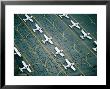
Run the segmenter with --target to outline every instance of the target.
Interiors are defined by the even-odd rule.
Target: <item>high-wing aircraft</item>
[[[69,18],[68,14],[63,14],[59,15],[61,19],[63,17]]]
[[[36,28],[32,30],[35,32],[36,31],[40,31],[38,32],[43,33],[42,29],[36,22],[35,24]]]
[[[93,48],[91,48],[95,51],[97,51],[97,47]],[[97,46],[97,41],[94,41],[95,45]]]
[[[71,29],[72,28],[75,27],[79,29],[80,29],[79,23],[75,23],[72,19],[71,21],[72,25],[69,25]]]
[[[17,54],[20,58],[21,56],[21,54],[15,46],[14,49],[15,53],[13,54]]]
[[[61,50],[57,47],[55,47],[55,49],[56,53],[54,54],[60,54],[63,58],[65,55],[61,52],[63,52],[62,48]]]
[[[69,67],[73,70],[75,71],[76,70],[74,66],[73,67],[74,63],[70,63],[68,59],[65,59],[65,60],[67,64],[66,66],[64,65],[63,65],[65,69],[69,68]]]
[[[29,69],[30,63],[28,66],[23,60],[22,63],[24,67],[20,68],[19,66],[20,71],[23,72],[23,69],[27,69],[28,72],[32,72],[30,68]]]
[[[91,39],[93,38],[89,36],[90,34],[91,33],[86,33],[82,28],[81,32],[83,35],[84,36],[80,35],[81,39],[84,39],[85,37],[89,39]]]
[[[43,40],[41,41],[45,44],[46,42],[50,42],[48,43],[53,44],[52,39],[52,37],[49,38],[46,34],[44,34],[45,40]]]
[[[32,22],[33,22],[33,21],[32,17],[34,16],[30,16],[26,14],[25,13],[26,19],[22,19],[26,22],[28,20]]]

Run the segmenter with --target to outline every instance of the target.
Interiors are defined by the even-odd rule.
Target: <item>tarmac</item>
[[[60,18],[58,14],[29,14],[29,15],[34,17],[32,18],[34,22],[29,22],[31,21],[24,22],[23,19],[26,18],[24,14],[15,14],[14,17],[14,45],[20,52],[22,56],[23,57],[20,57],[17,55],[14,56],[14,75],[17,76],[97,76],[97,52],[96,52],[91,48],[95,47],[94,41],[97,40],[97,15],[95,14],[68,14],[69,18],[64,18],[66,17]],[[32,71],[30,74],[27,70],[23,70],[23,72],[22,73],[19,69],[19,67],[23,67],[23,66],[21,62],[23,59],[26,63],[31,65],[30,67]],[[67,69],[67,70],[62,66],[67,64],[65,60],[66,59],[67,59],[71,62],[73,62],[75,63],[74,67],[76,68],[76,71],[74,71],[70,68]],[[89,32],[91,37],[94,39],[90,40],[86,38],[82,40],[80,37],[81,33],[81,29],[82,29],[86,32]],[[52,45],[49,43],[43,44],[42,40],[45,40],[43,34],[45,34],[49,37],[52,37],[52,40],[54,44]],[[54,49],[56,46],[61,49],[63,49],[63,53],[65,54],[64,58],[59,55],[55,56],[55,49]],[[72,20],[76,22],[79,22],[79,26],[82,27],[79,29],[75,27],[74,28],[70,28],[69,25],[71,24],[70,20]],[[33,32],[33,30],[31,29],[35,28],[35,23],[36,23],[42,28],[43,32],[43,33],[38,32],[40,31]]]

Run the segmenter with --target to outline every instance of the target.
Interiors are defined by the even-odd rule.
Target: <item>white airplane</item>
[[[81,32],[83,35],[84,36],[80,35],[81,39],[84,39],[85,37],[89,39],[93,39],[89,36],[91,34],[89,33],[84,32],[84,30],[82,28]]]
[[[71,29],[72,28],[75,27],[79,29],[80,29],[79,23],[75,23],[72,19],[71,21],[72,25],[69,25]]]
[[[45,45],[46,42],[50,42],[48,43],[53,44],[52,40],[51,42],[52,38],[53,37],[48,38],[50,37],[46,37],[48,36],[44,34],[45,40],[42,40],[42,41]]]
[[[35,32],[36,31],[40,31],[38,32],[43,33],[42,29],[36,22],[35,24],[36,28],[32,30]]]
[[[15,46],[14,49],[16,53],[13,54],[16,54],[21,57],[21,54]]]
[[[30,63],[28,66],[23,60],[22,63],[24,67],[22,68],[19,67],[20,71],[23,72],[23,69],[27,69],[29,71],[27,72],[32,72],[30,68],[29,69]]]
[[[33,21],[32,17],[34,16],[30,16],[26,14],[25,13],[26,19],[22,19],[26,22],[28,20],[32,22],[33,22]]]
[[[69,18],[68,14],[63,14],[59,15],[61,19],[63,17]]]
[[[91,48],[95,51],[97,51],[97,47],[95,48]],[[93,42],[97,45],[97,41],[95,41]]]
[[[74,63],[70,63],[68,59],[65,59],[65,60],[67,63],[66,67],[65,65],[63,65],[65,69],[66,69],[70,67],[71,69],[75,71],[76,70],[74,66],[73,67]]]
[[[63,52],[62,48],[61,50],[57,48],[59,47],[55,47],[56,52],[55,55],[56,57],[56,54],[60,54],[63,58],[65,55],[61,52]]]

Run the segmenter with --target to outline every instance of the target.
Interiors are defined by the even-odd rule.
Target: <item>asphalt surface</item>
[[[14,45],[20,52],[22,56],[23,57],[20,57],[17,55],[14,56],[14,75],[17,76],[97,76],[97,52],[93,51],[92,48],[96,46],[93,41],[97,40],[97,15],[95,14],[69,14],[69,19],[64,17],[62,18],[61,18],[56,14],[29,14],[31,17],[31,15],[34,17],[32,18],[34,22],[29,22],[31,21],[24,22],[23,19],[26,18],[24,14],[15,14],[14,17]],[[23,72],[22,73],[19,69],[19,67],[23,67],[22,63],[21,62],[23,59],[26,63],[31,65],[30,67],[32,71],[30,74],[27,70],[23,70]],[[81,29],[83,29],[86,32],[90,32],[91,35],[90,36],[94,39],[90,40],[86,38],[83,41],[80,37],[81,33]],[[70,62],[74,62],[75,63],[74,67],[76,68],[76,71],[74,71],[70,68],[66,69],[64,69],[63,65],[67,65],[67,64],[64,59],[68,59]],[[61,57],[60,55],[54,56],[55,51],[54,47],[56,46],[61,49],[63,49],[63,53],[65,54],[65,57]],[[50,37],[54,38],[52,40],[54,43],[54,45],[49,44],[48,42],[45,44],[43,44],[42,40],[45,40],[43,34],[45,34],[49,37]],[[70,28],[69,25],[71,24],[70,20],[72,20],[76,22],[79,22],[79,26],[82,28],[80,29],[79,29],[75,27],[74,28]],[[33,32],[33,30],[31,29],[35,28],[35,23],[39,24],[43,31],[43,33],[38,32],[40,31]]]

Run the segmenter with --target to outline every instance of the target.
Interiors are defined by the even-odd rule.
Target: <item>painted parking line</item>
[[[79,22],[79,25],[82,29],[83,27],[83,29],[86,33],[87,31]],[[96,39],[91,33],[90,35],[95,41]],[[77,23],[78,21],[70,15],[70,17],[76,21]]]
[[[89,52],[92,52],[97,58],[97,55],[88,47],[86,43],[81,40],[76,34],[76,33],[73,32],[68,26],[65,22],[56,15],[56,17],[60,19],[70,30],[75,36],[79,38],[80,42],[84,44],[87,49],[91,51]]]
[[[33,50],[31,46],[31,45],[28,44],[28,42],[26,42],[26,38],[25,40],[24,37],[20,34],[19,30],[16,30],[20,35],[23,39],[23,41],[25,41],[33,54]],[[44,63],[40,60],[42,62],[42,65],[47,69],[45,70],[49,71],[47,67],[46,68],[45,64],[43,64]],[[37,64],[41,64],[41,63],[36,63],[33,65]],[[30,64],[32,65],[34,64]]]
[[[35,37],[41,45],[42,47],[50,56],[49,57],[50,59],[52,58],[54,60],[54,62],[56,62],[56,64],[58,64],[59,67],[64,71],[65,74],[67,75],[66,72],[60,67],[59,63],[56,62],[53,57],[51,56],[50,52],[48,52],[48,50],[43,46],[43,44],[37,39],[36,35],[33,32],[32,30],[30,30],[30,28],[26,25],[26,23],[18,16],[28,29],[28,30],[30,30],[31,33],[32,33],[33,36]],[[51,57],[51,58],[50,57]]]
[[[78,66],[75,65],[84,76],[85,76],[85,75]],[[35,18],[34,15],[33,17],[37,23],[41,25]],[[43,28],[44,28],[44,27],[43,26]],[[47,33],[47,32],[46,31],[46,33]],[[54,41],[54,43],[55,43],[55,42]],[[71,59],[71,61],[72,61],[72,60]]]
[[[26,39],[24,39],[24,38],[20,33],[18,30],[16,30],[20,35],[23,39],[23,41],[26,41]],[[33,52],[33,49],[31,47],[31,45],[30,45],[26,42],[27,43],[29,48],[30,48],[31,52]],[[46,68],[45,64],[42,63],[43,66],[45,67],[47,71],[49,71],[47,67]],[[36,63],[33,65],[37,64],[41,64],[41,63]],[[41,59],[40,61],[42,62]],[[51,76],[50,72],[49,73]],[[34,64],[30,64],[32,65]]]
[[[74,49],[77,50],[75,51],[81,55],[77,49],[75,49],[75,45],[77,44],[74,44]],[[49,22],[51,24],[53,23],[45,17]],[[89,65],[91,65],[92,68],[92,65],[88,62],[85,60]],[[55,26],[54,28],[57,30],[57,28]],[[59,32],[62,36],[63,36],[63,35]],[[66,40],[68,39],[64,37]],[[68,29],[67,27],[66,31]],[[41,25],[40,22],[39,24]],[[54,25],[53,24],[53,26],[54,26]]]
[[[25,61],[29,64],[31,63],[27,60],[27,59],[24,53],[22,53],[22,56]],[[17,49],[20,50],[22,50],[15,44],[14,44]],[[32,70],[33,73],[34,69],[31,67],[33,66],[30,66]]]

